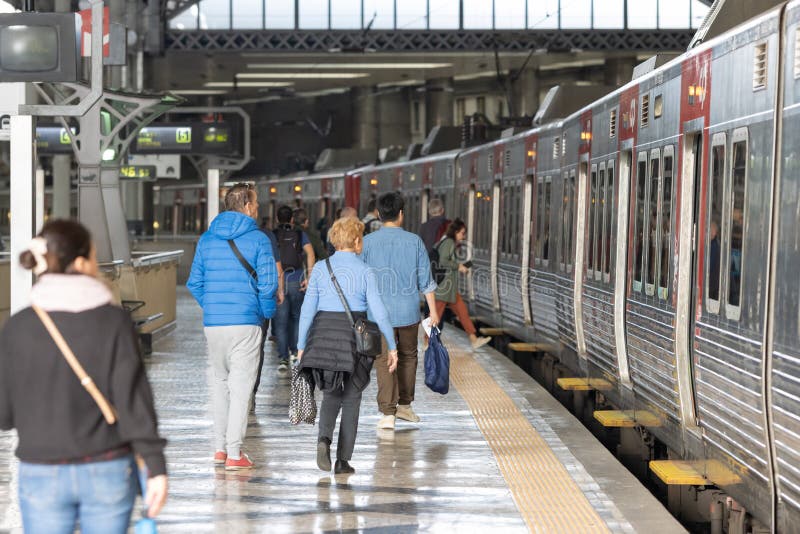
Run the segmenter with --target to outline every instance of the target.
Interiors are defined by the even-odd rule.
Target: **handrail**
[[[135,268],[137,266],[153,265],[179,259],[183,256],[184,252],[183,250],[171,251],[154,253],[146,252],[147,251],[134,252],[133,255],[138,257],[134,257],[132,261]]]

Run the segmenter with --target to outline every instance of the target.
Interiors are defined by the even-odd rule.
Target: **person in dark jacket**
[[[422,240],[429,255],[435,245],[444,235],[450,222],[445,216],[444,205],[440,199],[435,198],[430,200],[428,207],[429,219],[420,226],[419,235]]]
[[[158,435],[156,414],[134,327],[128,312],[112,304],[112,293],[97,277],[96,253],[88,230],[75,221],[55,220],[46,224],[27,250],[20,255],[20,263],[39,277],[30,294],[31,304],[48,316],[107,402],[116,410],[116,422],[109,424],[93,398],[85,389],[32,306],[24,309],[9,318],[0,334],[0,429],[16,428],[19,439],[19,499],[25,533],[73,533],[79,520],[83,531],[117,533],[127,532],[138,489],[134,453],[142,457],[147,469],[146,503],[149,517],[157,516],[167,497],[166,464],[164,454],[165,440]]]
[[[263,321],[273,316],[276,306],[275,295],[278,285],[276,264],[269,239],[256,225],[258,206],[256,190],[251,184],[241,183],[230,188],[225,197],[226,210],[214,219],[208,231],[200,237],[193,262],[187,287],[202,308],[205,333],[213,375],[212,393],[214,420],[215,464],[224,465],[226,470],[250,469],[254,464],[241,449],[247,426],[248,406],[256,379],[259,362]]]
[[[331,471],[330,447],[338,413],[342,413],[337,446],[337,460],[333,471],[338,474],[356,472],[349,464],[353,453],[358,425],[362,392],[369,382],[372,359],[355,354],[352,327],[345,313],[345,309],[332,281],[327,263],[323,261],[315,266],[311,275],[305,300],[302,306],[298,342],[298,356],[301,368],[312,370],[316,383],[324,393],[321,407],[317,451],[317,466],[324,471]],[[363,242],[363,223],[353,216],[335,221],[327,236],[337,251],[328,261],[341,287],[354,318],[363,317],[368,309],[386,339],[389,347],[389,366],[392,373],[397,367],[397,348],[388,314],[378,291],[378,282],[374,271],[358,258]]]

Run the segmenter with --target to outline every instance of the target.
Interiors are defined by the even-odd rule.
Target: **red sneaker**
[[[227,456],[226,452],[220,451],[216,451],[214,455],[214,457],[213,461],[215,465],[222,465],[226,464]]]
[[[247,469],[253,468],[255,465],[249,458],[246,454],[242,453],[240,458],[236,460],[230,458],[226,459],[225,464],[225,469],[231,471]]]

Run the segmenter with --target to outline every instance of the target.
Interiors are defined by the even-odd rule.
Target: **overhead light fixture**
[[[422,80],[417,80],[411,79],[413,80],[404,80],[392,82],[385,82],[377,84],[378,89],[393,87],[408,86],[412,86],[423,85],[425,82]]]
[[[605,64],[605,60],[601,59],[592,59],[588,60],[569,62],[561,62],[543,65],[539,67],[539,71],[549,71],[568,68],[577,68],[595,66],[600,66]]]
[[[238,87],[256,88],[265,87],[285,87],[292,86],[294,82],[278,82],[260,81],[258,82],[208,82],[203,85],[206,87],[231,87],[229,88]]]
[[[169,91],[175,94],[182,95],[219,95],[228,93],[224,90],[208,89],[190,89],[186,90],[175,90]]]
[[[391,70],[414,69],[431,69],[452,67],[452,63],[428,63],[424,62],[414,63],[402,63],[404,62],[389,63],[351,62],[345,63],[325,62],[327,63],[255,63],[247,64],[247,69],[282,69],[313,70],[357,69],[362,70]]]
[[[346,79],[361,78],[369,76],[367,73],[315,73],[240,73],[236,74],[236,79]]]

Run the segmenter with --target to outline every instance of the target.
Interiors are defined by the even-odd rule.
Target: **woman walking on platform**
[[[389,346],[389,371],[394,372],[397,366],[396,344],[387,312],[378,292],[376,274],[357,256],[362,250],[364,224],[355,217],[347,217],[336,221],[328,232],[328,239],[337,251],[327,261],[316,263],[310,278],[300,317],[298,348],[299,366],[313,375],[316,385],[323,391],[317,449],[317,466],[324,471],[331,471],[330,447],[338,413],[342,412],[337,448],[337,459],[334,469],[335,474],[356,472],[349,464],[354,448],[358,425],[362,393],[369,382],[373,359],[356,353],[353,331],[333,278],[338,282],[354,319],[365,318],[367,310],[378,325]]]
[[[456,315],[462,327],[469,336],[472,348],[477,349],[492,340],[488,337],[477,337],[475,328],[470,318],[466,305],[458,291],[458,273],[469,274],[469,266],[459,262],[456,253],[458,246],[465,240],[467,231],[466,224],[460,219],[455,219],[448,227],[442,240],[435,247],[439,254],[438,267],[444,271],[444,276],[435,292],[438,315],[441,317],[446,307],[450,308]]]
[[[166,499],[167,487],[163,439],[159,438],[152,394],[145,372],[133,324],[128,313],[112,304],[112,292],[96,278],[99,266],[89,232],[76,221],[58,220],[47,223],[20,258],[20,263],[39,277],[30,294],[32,305],[9,318],[0,334],[0,429],[18,429],[19,497],[25,534],[72,534],[78,522],[83,533],[126,533],[138,490],[137,471],[134,453],[142,457],[149,472],[145,497],[150,518],[158,514]]]

